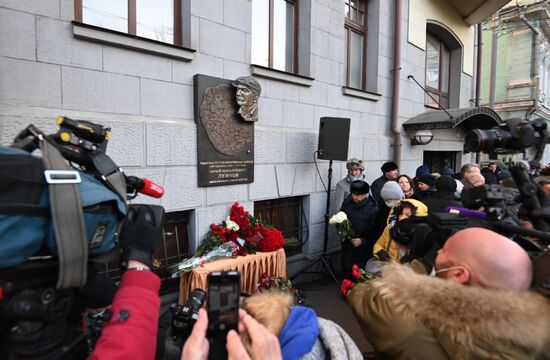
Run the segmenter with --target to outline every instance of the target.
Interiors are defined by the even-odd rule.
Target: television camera
[[[545,194],[541,187],[530,178],[526,168],[519,164],[510,167],[510,171],[519,192],[515,194],[508,189],[498,185],[488,185],[466,189],[462,193],[462,200],[465,207],[475,209],[483,209],[487,215],[486,219],[494,230],[509,236],[516,234],[538,238],[542,246],[550,245],[550,200]],[[531,121],[514,118],[508,120],[504,127],[486,130],[473,130],[467,134],[463,152],[479,151],[491,154],[517,153],[533,147],[534,152],[533,161],[540,161],[546,144],[550,142],[546,121],[540,118]],[[533,224],[533,229],[528,229],[522,226],[521,219],[529,220]],[[520,206],[515,208],[509,206],[515,203]]]
[[[76,260],[83,263],[83,273],[94,273],[94,262],[107,262],[119,257],[121,253],[117,241],[122,224],[128,221],[138,207],[145,207],[150,215],[145,219],[158,229],[162,229],[164,222],[164,210],[161,206],[149,205],[127,205],[127,201],[137,197],[137,192],[158,198],[163,195],[163,188],[148,179],[126,175],[106,153],[107,144],[111,133],[110,128],[87,121],[58,117],[56,122],[60,129],[54,134],[47,135],[31,124],[18,134],[6,154],[11,155],[10,151],[21,151],[13,156],[2,156],[5,165],[17,161],[24,161],[18,169],[24,169],[27,160],[31,159],[34,165],[39,164],[36,178],[25,178],[44,200],[49,189],[50,207],[31,210],[43,217],[49,217],[49,221],[37,222],[35,217],[24,218],[22,224],[28,227],[43,223],[43,234],[36,246],[40,250],[15,265],[0,261],[0,346],[4,351],[3,356],[8,359],[81,359],[89,355],[101,330],[101,320],[97,329],[84,329],[82,325],[82,313],[86,305],[86,299],[79,298],[78,294],[81,289],[77,286],[63,286],[61,281],[63,252],[50,246],[46,236],[53,226],[56,240],[59,236],[57,231],[55,201],[62,204],[51,191],[52,184],[81,182],[77,188],[82,191],[82,184],[94,186],[95,194],[91,197],[100,197],[96,191],[109,192],[109,201],[86,207],[83,192],[79,197],[86,229],[95,225],[95,231],[91,237],[82,239],[87,250]],[[2,184],[5,195],[20,188],[19,194],[24,192],[20,174],[3,174]],[[5,246],[17,248],[20,238],[0,237]],[[29,154],[38,148],[42,151],[43,163]],[[106,219],[114,224],[113,232],[109,232],[105,224]],[[60,171],[47,169],[52,164],[68,169]],[[12,213],[7,216],[0,216],[0,223],[10,220]],[[94,224],[90,224],[94,215],[104,216]],[[107,247],[93,247],[98,239]],[[16,195],[10,198],[17,202]],[[68,242],[79,242],[76,238]],[[72,225],[66,221],[60,224]]]

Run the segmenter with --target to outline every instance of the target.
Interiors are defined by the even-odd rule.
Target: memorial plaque
[[[194,115],[197,126],[198,162],[198,186],[203,187],[251,183],[254,179],[254,121],[245,121],[239,113],[240,107],[236,100],[236,86],[234,81],[197,74],[194,78]]]

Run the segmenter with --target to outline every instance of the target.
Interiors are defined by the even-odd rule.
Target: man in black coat
[[[372,197],[373,197],[377,204],[381,204],[383,200],[381,198],[381,192],[382,188],[386,182],[391,181],[396,181],[398,176],[398,167],[396,163],[390,161],[383,164],[381,168],[383,175],[377,179],[372,183],[371,190]]]
[[[428,207],[428,213],[439,212],[443,212],[445,208],[449,206],[462,207],[462,202],[455,199],[455,194],[457,186],[456,182],[451,176],[443,175],[438,178],[435,182],[435,192],[433,192],[432,196],[423,199],[424,204]]]
[[[369,195],[369,185],[365,181],[359,180],[351,182],[350,189],[351,193],[344,201],[342,205],[341,211],[345,212],[354,232],[354,237],[350,239],[346,238],[342,240],[341,259],[341,268],[344,278],[351,278],[351,270],[353,265],[356,264],[361,267],[364,267],[368,259],[372,258],[372,251],[375,239],[370,235],[378,212],[378,207],[375,201]]]
[[[487,167],[482,168],[480,172],[481,174],[485,179],[485,183],[489,185],[498,184],[500,179],[499,178],[498,174],[499,172],[497,168],[497,164],[496,162],[492,162],[487,165]]]

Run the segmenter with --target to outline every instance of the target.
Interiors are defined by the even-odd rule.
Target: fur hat
[[[384,201],[389,200],[400,200],[404,198],[405,196],[401,188],[397,182],[393,181],[387,181],[383,186],[381,190],[381,196]]]
[[[350,158],[346,163],[346,168],[349,170],[359,169],[362,173],[364,170],[364,168],[363,161],[359,159],[355,158]]]
[[[394,162],[388,161],[390,162],[386,162],[382,165],[381,170],[384,173],[389,172],[395,170],[399,169],[398,168],[397,164]]]
[[[436,190],[441,192],[452,193],[456,192],[457,185],[455,180],[451,177],[446,175],[444,175],[440,177],[435,181],[435,186]]]
[[[350,192],[353,194],[357,194],[361,195],[368,194],[370,189],[370,187],[368,183],[362,180],[354,180],[350,185]]]
[[[424,175],[419,176],[417,182],[420,183],[420,182],[429,185],[430,187],[434,186],[434,180],[432,176],[428,174],[424,174]]]

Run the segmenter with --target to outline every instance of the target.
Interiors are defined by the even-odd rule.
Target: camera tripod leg
[[[290,280],[294,280],[298,276],[302,274],[320,274],[325,276],[329,275],[337,286],[340,288],[340,283],[337,278],[335,274],[334,268],[330,259],[324,252],[319,258],[313,261],[309,264],[303,269],[290,278]],[[307,271],[311,268],[321,262],[321,269],[317,271]]]

